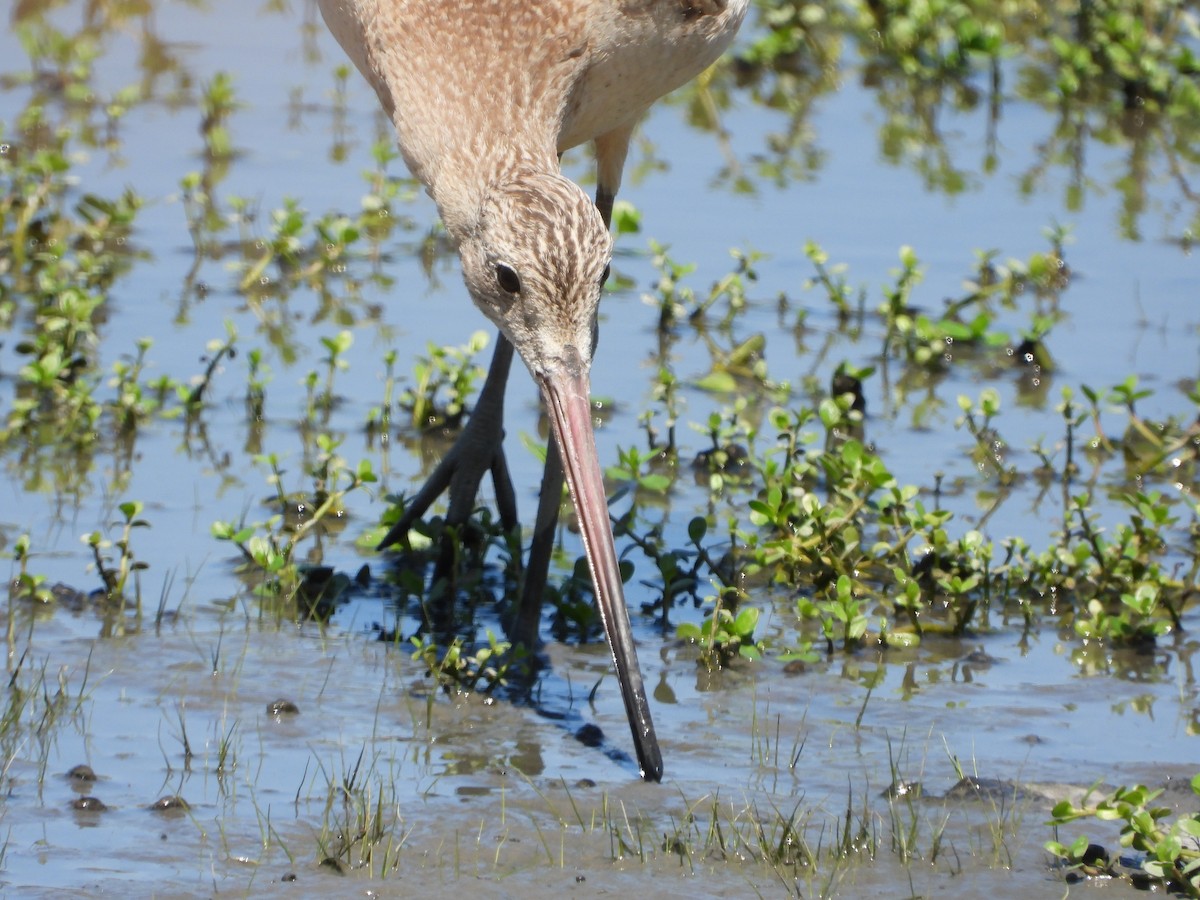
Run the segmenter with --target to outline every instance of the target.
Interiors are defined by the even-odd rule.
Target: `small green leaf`
[[[759,619],[760,611],[754,607],[747,607],[739,612],[733,624],[733,629],[736,634],[745,638],[749,638],[753,633]]]
[[[737,383],[733,376],[723,371],[714,371],[694,382],[699,389],[715,393],[734,393],[737,389]]]
[[[663,493],[667,491],[670,486],[671,482],[670,478],[666,475],[651,473],[639,477],[638,482],[641,487],[653,492]]]

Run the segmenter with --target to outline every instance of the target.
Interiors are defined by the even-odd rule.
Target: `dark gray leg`
[[[498,339],[487,377],[478,401],[461,435],[424,485],[407,506],[403,515],[378,545],[379,550],[405,541],[408,532],[442,493],[448,491],[450,499],[445,522],[456,526],[465,523],[473,510],[480,483],[487,472],[491,472],[496,491],[498,512],[503,526],[508,530],[519,526],[515,497],[503,448],[503,407],[505,390],[513,354],[512,344],[501,334]]]

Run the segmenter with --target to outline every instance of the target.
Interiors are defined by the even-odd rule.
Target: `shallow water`
[[[92,611],[43,610],[18,622],[24,659],[8,700],[22,726],[7,769],[2,884],[20,897],[83,888],[103,896],[407,894],[468,884],[493,896],[642,890],[653,875],[656,894],[845,893],[1061,896],[1066,888],[1041,851],[1049,805],[1096,782],[1185,780],[1199,755],[1193,627],[1146,658],[1105,653],[1080,665],[1074,642],[998,619],[972,642],[929,639],[916,651],[837,657],[789,675],[776,663],[742,663],[714,676],[696,666],[696,653],[637,614],[633,619],[668,771],[662,787],[638,783],[606,647],[546,643],[548,666],[533,705],[445,697],[405,647],[376,642],[371,626],[396,620],[383,586],[362,593],[325,628],[280,624],[243,590],[226,547],[208,536],[212,521],[269,516],[267,470],[249,461],[253,441],[279,454],[300,483],[305,374],[321,365],[321,338],[351,327],[356,341],[333,420],[347,458],[373,457],[389,491],[411,489],[429,465],[395,442],[384,455],[361,435],[367,409],[381,397],[382,354],[395,346],[403,373],[428,342],[459,344],[484,321],[469,307],[452,257],[441,253],[426,271],[417,253],[435,212],[420,194],[402,208],[409,221],[383,249],[393,288],[370,285],[332,310],[301,289],[277,305],[248,302],[223,260],[202,260],[189,289],[193,256],[178,181],[202,164],[195,86],[227,70],[242,106],[229,120],[238,153],[220,187],[222,197],[245,196],[266,215],[292,196],[313,212],[356,208],[375,135],[386,133],[373,96],[354,76],[334,102],[338,50],[307,3],[285,11],[218,1],[205,10],[172,3],[156,11],[152,24],[188,75],[168,75],[121,121],[119,151],[92,151],[75,166],[82,189],[109,196],[128,184],[148,199],[133,239],[147,255],[119,283],[100,353],[106,367],[149,334],[154,369],[184,380],[202,369],[206,343],[233,321],[246,344],[269,352],[268,418],[260,435],[246,425],[242,360],[223,368],[201,436],[167,421],[143,429],[120,497],[110,491],[120,460],[102,460],[75,489],[30,490],[17,461],[7,459],[0,539],[30,532],[37,571],[81,588],[97,580],[77,535],[108,526],[121,499],[143,499],[151,526],[135,535],[150,607],[164,584],[166,620],[114,629]],[[931,306],[958,292],[979,247],[1020,259],[1046,246],[1042,227],[1071,223],[1069,314],[1050,339],[1057,368],[1044,394],[1020,395],[1018,376],[997,378],[1006,413],[1001,428],[1018,458],[1035,438],[1059,433],[1058,385],[1113,385],[1132,372],[1157,392],[1139,409],[1150,418],[1175,413],[1197,373],[1196,262],[1179,244],[1187,219],[1166,178],[1152,182],[1140,242],[1120,238],[1120,198],[1113,189],[1126,149],[1092,144],[1086,166],[1096,185],[1076,212],[1064,206],[1070,172],[1053,166],[1034,192],[1016,189],[1054,123],[1029,106],[1010,102],[998,126],[999,166],[985,176],[986,111],[946,112],[939,124],[968,188],[952,196],[930,191],[914,166],[884,161],[877,138],[882,114],[852,71],[808,121],[823,160],[811,179],[728,191],[726,152],[714,137],[688,128],[678,105],[656,108],[643,130],[665,168],[636,176],[648,152],[635,152],[624,196],[643,210],[642,230],[699,266],[690,282],[699,290],[729,270],[729,246],[766,251],[742,329],[764,331],[774,378],[825,382],[838,361],[815,352],[837,327],[832,312],[801,286],[812,270],[800,247],[811,236],[877,296],[903,244],[913,244],[927,270],[917,300]],[[651,390],[656,312],[640,298],[656,281],[641,235],[621,237],[616,270],[635,285],[606,296],[593,389],[617,400],[598,436],[602,460],[643,439],[636,419]],[[934,390],[946,405],[918,428],[877,378],[868,381],[868,429],[900,482],[930,487],[939,471],[960,482],[960,528],[984,514],[953,397],[979,391],[977,370],[955,367]],[[751,861],[795,808],[807,840],[827,853],[848,819],[864,828],[860,852],[805,868]],[[379,813],[399,874],[380,859],[343,877],[317,865],[363,809]],[[1025,483],[986,520],[989,533],[1042,544],[1060,523],[1060,508]],[[533,509],[539,466],[512,438],[538,432],[535,392],[522,371],[509,390],[510,462],[524,512]],[[736,92],[722,120],[733,156],[749,172],[783,118]],[[353,545],[383,504],[356,497],[343,532],[323,540],[321,562],[352,573],[367,559],[378,573],[388,564]],[[139,78],[139,34],[133,27],[106,34],[94,84],[105,93]],[[942,799],[959,778],[954,761],[968,774],[1040,786],[1038,795],[1003,802]],[[665,532],[679,539],[704,498],[681,487],[661,513]],[[775,316],[778,293],[813,306],[803,350]],[[110,808],[98,814],[69,808],[80,789],[64,776],[75,763],[89,763],[101,780],[86,789]],[[690,337],[675,346],[677,372],[694,379],[708,370],[707,351]],[[788,641],[790,598],[763,597],[764,633]],[[921,861],[906,866],[894,850],[896,835],[915,818]],[[894,779],[922,782],[926,797],[911,805],[879,796]],[[12,31],[0,35],[0,74],[21,70],[25,56]],[[24,106],[28,92],[12,85],[0,91],[0,124]],[[720,402],[689,388],[687,417],[700,423]],[[150,812],[154,800],[177,793],[191,805],[184,814]],[[589,748],[573,736],[587,722],[603,729],[603,745]],[[631,609],[655,596],[638,573],[628,590]],[[60,682],[65,698],[53,727],[39,728]],[[298,704],[299,716],[275,718],[266,707],[280,697]],[[9,342],[0,347],[0,380],[20,365]],[[82,12],[70,3],[53,14],[70,31]],[[702,450],[708,438],[680,428],[686,451]],[[677,830],[704,853],[672,853]],[[268,326],[288,332],[288,341],[268,342]],[[930,852],[939,823],[945,823],[940,854]]]

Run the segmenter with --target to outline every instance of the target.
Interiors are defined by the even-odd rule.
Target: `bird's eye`
[[[606,265],[599,281],[600,286],[603,287],[606,283],[610,275],[611,267],[610,263]]]
[[[502,290],[510,294],[518,294],[521,289],[521,282],[516,272],[511,268],[503,264],[496,265],[496,275],[498,283]]]

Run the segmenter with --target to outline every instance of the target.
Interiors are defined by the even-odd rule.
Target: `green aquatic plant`
[[[846,652],[852,652],[860,646],[866,637],[869,622],[859,598],[855,596],[854,581],[847,575],[842,573],[831,591],[827,591],[828,597],[817,601],[802,597],[798,602],[797,612],[801,619],[818,619],[830,655],[834,652],[836,642],[840,642],[841,648]]]
[[[992,424],[999,413],[1001,404],[999,393],[991,387],[982,390],[977,404],[964,394],[958,397],[958,405],[963,414],[956,422],[956,427],[965,427],[975,442],[972,452],[973,459],[980,468],[993,472],[1001,484],[1010,483],[1016,476],[1015,468],[1005,466],[1005,453],[1008,445]]]
[[[751,605],[742,606],[740,602],[746,599],[745,594],[734,588],[725,588],[704,601],[710,606],[709,613],[701,624],[686,622],[677,626],[676,633],[680,639],[698,644],[700,650],[698,662],[711,670],[723,668],[736,656],[752,660],[761,658],[766,647],[763,641],[754,637],[760,616],[759,608]]]
[[[134,434],[140,426],[163,409],[171,382],[165,376],[153,386],[143,384],[141,380],[147,364],[147,355],[154,343],[150,338],[142,338],[135,343],[136,351],[134,357],[125,357],[113,363],[109,385],[116,392],[110,408],[118,430],[125,434]]]
[[[1129,238],[1140,239],[1140,224],[1150,208],[1150,172],[1169,169],[1175,184],[1170,186],[1184,240],[1200,231],[1200,207],[1188,185],[1195,181],[1197,157],[1183,148],[1195,146],[1200,114],[1200,67],[1197,63],[1198,16],[1191,4],[1172,0],[1039,3],[1022,0],[997,5],[966,0],[879,0],[869,3],[812,3],[805,0],[774,0],[758,7],[758,26],[735,62],[726,61],[744,87],[767,106],[789,114],[757,166],[734,168],[726,177],[739,190],[812,176],[825,160],[810,120],[823,95],[848,76],[871,86],[880,124],[878,142],[884,159],[917,172],[930,190],[959,195],[999,169],[1004,127],[1000,111],[1025,104],[1045,111],[1050,133],[1029,139],[1038,156],[1020,177],[1020,190],[1031,195],[1063,183],[1067,209],[1079,211],[1096,178],[1122,196],[1121,229]],[[987,134],[979,173],[963,164],[962,132],[943,123],[974,112]],[[1124,149],[1128,164],[1103,172],[1087,161],[1114,145]]]
[[[240,107],[233,84],[232,76],[226,72],[218,72],[201,89],[200,105],[202,116],[200,131],[205,143],[206,153],[209,159],[222,161],[227,160],[235,154],[227,124],[230,115]]]
[[[90,673],[91,657],[90,652],[79,668],[54,666],[49,658],[38,658],[27,645],[19,656],[14,654],[15,647],[10,645],[7,686],[0,708],[0,771],[11,774],[14,766],[27,769],[29,778],[40,792],[53,773],[49,766],[64,726],[83,730],[93,687]]]
[[[327,434],[318,434],[316,438],[318,452],[308,471],[313,487],[311,493],[291,494],[284,487],[285,471],[277,454],[269,453],[256,456],[256,463],[270,468],[269,482],[275,490],[278,512],[265,520],[250,523],[229,520],[212,523],[211,534],[215,539],[233,544],[242,556],[243,570],[251,578],[253,591],[264,600],[281,600],[283,614],[325,618],[332,609],[332,602],[346,587],[348,579],[320,566],[319,549],[302,564],[298,560],[297,547],[310,538],[318,541],[325,530],[335,527],[344,511],[347,494],[366,488],[377,480],[369,460],[363,460],[354,468],[337,452],[341,441]]]
[[[1112,647],[1153,645],[1156,639],[1170,630],[1170,623],[1159,617],[1157,586],[1150,584],[1141,584],[1135,591],[1123,593],[1120,597],[1121,607],[1117,613],[1108,613],[1105,602],[1095,599],[1088,601],[1086,616],[1081,615],[1076,618],[1075,630],[1086,641],[1099,641]]]
[[[688,309],[696,303],[694,290],[681,282],[696,270],[695,264],[678,264],[668,255],[671,248],[650,240],[651,261],[659,275],[653,294],[644,294],[644,300],[658,308],[658,330],[660,334],[670,332],[687,314]]]
[[[325,366],[325,376],[323,388],[316,401],[318,407],[325,412],[330,411],[335,403],[334,383],[337,372],[348,370],[349,364],[345,356],[353,344],[353,333],[345,329],[334,336],[319,338],[326,351],[326,356],[322,361]]]
[[[718,585],[725,572],[720,561],[714,559],[705,543],[709,525],[704,517],[696,516],[688,524],[688,544],[683,547],[673,547],[664,538],[660,526],[647,527],[637,519],[637,504],[613,523],[614,535],[635,545],[653,567],[655,577],[641,582],[659,594],[654,601],[643,603],[643,612],[657,611],[661,615],[664,626],[669,622],[673,608],[688,598],[699,604],[697,593],[705,576]],[[626,562],[632,574],[634,564],[626,558]],[[730,586],[721,583],[722,590]]]
[[[342,875],[358,870],[367,871],[372,878],[387,878],[398,869],[404,844],[412,833],[411,825],[406,828],[397,797],[397,772],[384,766],[390,763],[364,745],[351,765],[347,765],[344,756],[340,765],[318,759],[313,778],[313,786],[322,801],[321,827],[316,835],[317,865],[331,875]]]
[[[82,540],[91,550],[95,567],[102,580],[106,596],[110,601],[124,606],[131,598],[139,615],[141,611],[141,591],[138,573],[150,567],[148,563],[136,558],[132,545],[132,536],[134,529],[151,527],[149,521],[140,517],[145,506],[139,501],[124,501],[118,507],[123,519],[118,524],[121,530],[119,537],[114,540],[105,537],[98,531],[84,535]],[[130,587],[133,591],[132,599],[128,594]]]
[[[738,316],[745,311],[749,302],[748,287],[758,280],[756,265],[765,258],[765,254],[751,249],[743,250],[735,248],[729,252],[735,263],[733,269],[713,283],[704,299],[696,299],[688,318],[693,324],[709,319],[715,309],[723,307],[725,311],[715,327],[723,330],[729,330]]]
[[[392,412],[395,401],[396,384],[395,367],[398,355],[394,349],[390,349],[384,353],[384,387],[382,400],[379,404],[370,408],[367,413],[366,424],[368,431],[371,435],[379,435],[385,442],[389,439],[392,420]]]
[[[16,574],[11,577],[9,584],[9,596],[11,601],[31,601],[41,603],[49,603],[54,601],[54,594],[46,584],[48,576],[29,571],[29,564],[31,549],[31,540],[29,534],[23,532],[13,544],[12,555],[18,566]],[[10,602],[8,609],[8,634],[10,648],[15,640],[15,605]]]
[[[679,380],[670,366],[663,365],[658,368],[657,378],[652,388],[652,401],[655,406],[650,406],[639,416],[639,420],[646,434],[647,444],[650,450],[670,460],[674,460],[677,454],[676,427],[680,417],[681,407]],[[665,424],[665,440],[655,423],[660,415]]]
[[[830,264],[828,253],[812,239],[806,241],[802,249],[816,272],[815,276],[805,281],[802,288],[810,290],[819,285],[823,290],[827,298],[835,306],[840,324],[846,324],[853,318],[862,319],[866,300],[866,289],[861,287],[854,291],[845,280],[844,275],[848,268],[844,263]]]
[[[661,495],[669,490],[672,482],[672,476],[661,471],[662,466],[657,465],[665,460],[660,453],[643,453],[634,446],[625,449],[617,448],[618,463],[605,469],[605,476],[609,481],[630,486],[636,490]]]
[[[456,638],[444,648],[428,636],[416,635],[409,639],[414,648],[412,658],[423,662],[428,668],[430,675],[446,689],[467,693],[490,694],[506,685],[511,672],[522,663],[526,655],[525,650],[499,639],[489,628],[486,632],[486,644],[469,651],[461,637]]]
[[[99,380],[95,370],[100,323],[106,317],[108,289],[136,258],[126,243],[142,201],[131,189],[114,200],[87,193],[72,203],[66,137],[42,149],[4,144],[8,151],[0,154],[0,176],[7,187],[0,194],[0,270],[0,326],[6,329],[19,321],[28,322],[26,335],[15,343],[17,351],[27,360],[19,371],[19,389],[10,406],[0,441],[37,435],[50,428],[84,446],[94,440],[101,407],[94,394]]]
[[[833,390],[812,408],[780,408],[768,413],[769,430],[749,420],[750,404],[740,399],[723,413],[710,413],[708,428],[712,447],[701,454],[696,465],[709,474],[712,497],[749,495],[745,513],[730,515],[730,544],[725,554],[707,542],[677,553],[633,517],[622,520],[618,535],[642,548],[659,573],[648,584],[663,586],[663,600],[687,595],[666,585],[694,585],[708,578],[731,584],[730,563],[744,577],[763,577],[801,591],[797,625],[817,624],[829,650],[853,650],[869,639],[890,646],[911,646],[928,630],[961,636],[988,625],[992,612],[1016,609],[1037,619],[1037,608],[1014,594],[1015,584],[1073,604],[1078,635],[1115,647],[1181,628],[1185,581],[1168,575],[1157,560],[1172,551],[1161,535],[1178,524],[1175,512],[1161,494],[1116,494],[1131,516],[1107,535],[1095,524],[1090,497],[1080,495],[1064,505],[1064,524],[1055,549],[1036,554],[1018,540],[993,541],[978,527],[953,534],[955,514],[938,506],[941,475],[933,487],[933,507],[921,496],[931,489],[897,483],[880,452],[862,440],[862,380],[874,372],[842,364],[835,374]],[[1017,311],[1019,300],[1061,290],[1062,228],[1049,233],[1053,249],[1023,265],[997,266],[993,252],[979,256],[980,283],[969,283],[966,296],[946,301],[945,318],[909,317],[906,310],[918,270],[916,256],[907,252],[878,316],[894,335],[922,335],[918,347],[979,344],[997,350],[1008,342],[993,318],[1004,310]],[[1000,393],[986,386],[975,399],[960,397],[961,425],[972,435],[975,464],[995,473],[998,489],[988,496],[994,509],[1026,475],[1070,483],[1077,476],[1076,431],[1086,418],[1066,387],[1059,408],[1064,428],[1065,463],[1056,468],[1043,442],[1034,445],[1042,466],[1027,473],[1010,458],[1007,442],[999,435]],[[1135,404],[1146,396],[1131,383],[1113,389],[1109,403],[1134,419],[1131,430],[1172,436],[1153,445],[1179,452],[1193,432],[1174,423],[1153,430],[1137,417]],[[632,485],[644,476],[646,458],[622,451],[622,464],[609,473]],[[1059,316],[1035,314],[1037,336],[1043,336]],[[979,309],[979,321],[963,327],[959,317],[969,305]],[[823,448],[812,427],[819,422],[826,432]],[[669,602],[649,605],[669,616]],[[760,446],[763,435],[775,434],[775,444]],[[728,479],[735,456],[739,479]]]
[[[1081,833],[1069,844],[1062,844],[1058,838],[1059,828],[1083,820],[1120,823],[1120,846],[1146,855],[1140,866],[1148,887],[1158,884],[1189,897],[1200,897],[1200,813],[1172,814],[1172,809],[1153,805],[1164,791],[1139,785],[1120,787],[1096,801],[1091,800],[1096,786],[1077,804],[1065,799],[1054,806],[1048,824],[1055,829],[1055,839],[1046,842],[1045,849],[1071,870],[1103,874],[1119,873],[1116,855],[1091,842],[1086,834]],[[1191,792],[1200,797],[1200,773],[1191,779]]]
[[[469,399],[475,392],[475,385],[484,374],[484,369],[474,359],[488,346],[489,338],[486,332],[478,331],[473,333],[467,344],[459,346],[447,346],[427,345],[427,355],[418,357],[414,365],[414,387],[402,391],[398,399],[399,407],[408,413],[412,427],[420,431],[436,428],[457,429],[466,413]]]

